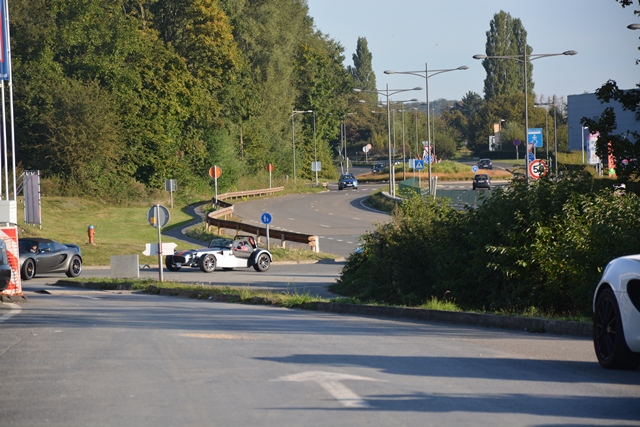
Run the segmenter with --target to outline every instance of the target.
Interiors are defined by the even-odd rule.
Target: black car
[[[489,190],[491,189],[491,182],[490,177],[486,174],[476,174],[474,177],[472,184],[473,190],[475,190],[481,188],[485,188]]]
[[[482,159],[480,159],[477,164],[479,169],[487,169],[492,170],[492,162],[490,159],[486,158]]]
[[[384,163],[377,163],[372,166],[372,173],[381,173],[383,172],[387,169],[387,165]]]
[[[9,264],[6,249],[6,243],[2,240],[0,240],[0,291],[7,289],[11,281],[12,275],[12,270]]]
[[[38,274],[59,273],[64,273],[69,277],[76,277],[80,275],[82,270],[82,257],[80,247],[74,244],[62,244],[50,239],[40,238],[23,238],[18,240],[19,246],[20,269],[22,280],[29,280],[33,278]]]

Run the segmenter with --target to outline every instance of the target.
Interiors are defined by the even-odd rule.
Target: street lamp
[[[294,124],[294,116],[298,114],[314,113],[313,112],[315,111],[311,110],[292,110],[291,121],[292,119],[292,138],[293,160],[293,164],[294,184],[298,183],[297,182],[296,169],[296,156],[295,147]],[[315,138],[315,134],[314,132],[314,136]]]
[[[557,159],[558,155],[557,150],[557,137],[556,114],[557,108],[553,102],[549,102],[545,103],[536,103],[533,105],[542,106],[549,106],[554,105],[554,161],[555,175],[556,183],[558,180],[558,168]],[[548,131],[547,133],[547,142],[548,140]],[[548,148],[548,141],[547,146]],[[546,116],[545,119],[546,121]]]
[[[428,156],[427,160],[428,168],[428,178],[429,182],[428,187],[430,196],[432,193],[431,189],[431,136],[430,119],[429,104],[428,81],[430,77],[447,72],[468,69],[468,66],[461,66],[457,68],[447,69],[429,70],[427,62],[425,64],[425,70],[413,71],[403,71],[385,70],[384,74],[405,74],[414,75],[425,79],[426,106],[427,108],[427,138]]]
[[[627,26],[628,29],[634,30],[638,30],[640,29],[640,25],[639,23],[635,23]]]
[[[535,54],[527,55],[527,48],[525,45],[524,53],[521,55],[503,55],[489,56],[482,54],[478,54],[473,56],[474,59],[482,60],[487,59],[510,59],[515,60],[524,64],[524,92],[525,114],[525,132],[526,146],[527,148],[525,152],[525,175],[528,183],[529,177],[529,162],[530,160],[528,154],[528,110],[528,64],[527,60],[532,61],[536,59],[547,57],[567,55],[568,56],[576,55],[578,53],[572,49],[561,53],[547,54]]]
[[[388,151],[390,175],[390,189],[389,193],[391,196],[395,196],[395,192],[394,171],[393,173],[394,165],[392,164],[391,153],[391,143],[390,102],[389,97],[396,94],[403,92],[418,90],[422,90],[422,87],[417,87],[410,89],[389,89],[388,83],[385,90],[373,90],[353,89],[354,92],[359,93],[375,93],[379,95],[384,95],[386,98],[388,130]]]
[[[406,158],[405,135],[405,125],[404,114],[406,111],[404,108],[404,104],[408,102],[416,102],[420,101],[416,98],[408,100],[396,101],[391,102],[402,104],[402,108],[396,111],[402,112],[402,143],[403,165],[403,180],[406,180]],[[395,131],[394,129],[394,151],[395,149]],[[394,126],[395,124],[395,117],[394,119]],[[394,154],[395,157],[395,151]]]

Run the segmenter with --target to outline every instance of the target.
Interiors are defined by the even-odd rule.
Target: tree
[[[581,118],[581,123],[589,128],[590,133],[600,133],[596,143],[596,154],[602,159],[608,159],[611,154],[615,161],[616,176],[622,181],[640,178],[640,133],[626,129],[618,130],[615,113],[612,107],[606,107],[597,121],[586,117]],[[615,81],[610,80],[595,91],[597,97],[602,103],[619,102],[624,110],[636,112],[636,118],[640,121],[640,84],[636,84],[637,89],[625,90],[619,89]],[[634,5],[632,0],[615,0],[624,8]],[[634,15],[640,15],[640,10],[634,10]]]
[[[526,50],[528,56],[533,51],[526,41],[527,33],[519,19],[513,19],[509,13],[501,11],[494,16],[490,24],[490,29],[486,34],[487,38],[485,51],[487,56],[518,56],[522,57]],[[512,95],[523,92],[524,78],[524,64],[522,60],[512,59],[494,59],[486,58],[481,62],[487,74],[484,84],[485,100],[489,101],[499,95]],[[531,62],[527,59],[528,89],[530,96],[533,92],[532,67]]]
[[[365,90],[376,90],[376,80],[372,65],[372,54],[369,50],[367,40],[363,37],[359,37],[357,41],[356,52],[352,57],[354,65],[347,68],[353,79],[354,83],[354,87]]]

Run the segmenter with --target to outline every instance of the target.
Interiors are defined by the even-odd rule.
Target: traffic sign
[[[472,166],[472,171],[473,173],[477,173],[479,169],[480,168],[476,165]]]
[[[530,128],[528,129],[527,138],[528,144],[530,144],[537,148],[543,147],[543,139],[542,128]]]
[[[261,222],[266,225],[270,224],[272,221],[272,216],[270,213],[266,212],[261,215]]]
[[[167,208],[162,205],[154,205],[148,210],[147,215],[147,219],[150,225],[155,228],[162,227],[166,226],[170,219],[170,214]]]
[[[537,159],[529,163],[529,173],[532,178],[538,179],[544,176],[548,173],[548,168],[546,164],[543,160]]]
[[[213,178],[219,178],[221,175],[221,168],[217,166],[212,166],[209,171],[209,175]]]
[[[535,156],[534,155],[532,152],[529,152],[528,155],[529,161],[532,162],[535,160]]]
[[[522,142],[518,139],[515,139],[513,142],[514,146],[518,147],[521,143]]]
[[[424,170],[424,160],[418,159],[412,159],[411,165],[412,169],[417,170]]]

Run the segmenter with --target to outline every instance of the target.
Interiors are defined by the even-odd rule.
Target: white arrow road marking
[[[366,377],[328,372],[318,371],[309,371],[282,377],[272,381],[303,382],[314,381],[328,392],[345,407],[356,408],[367,408],[371,406],[356,394],[344,385],[341,381],[348,380],[373,381],[381,381],[375,379]]]
[[[0,317],[0,323],[1,323],[16,315],[20,313],[22,309],[19,304],[11,303],[2,303],[2,304],[11,308],[11,309],[8,313],[1,316]]]

